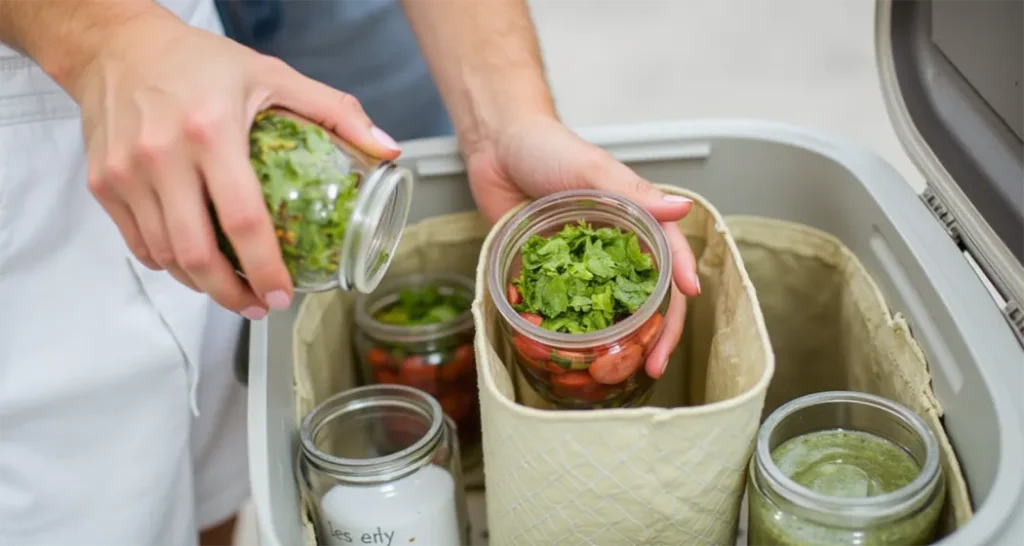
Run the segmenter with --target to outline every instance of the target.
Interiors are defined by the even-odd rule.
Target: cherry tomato
[[[634,340],[643,350],[645,354],[650,351],[653,346],[654,341],[659,337],[664,320],[662,314],[655,313],[638,329],[634,336]]]
[[[540,327],[544,320],[542,316],[538,314],[532,313],[520,313],[521,318],[534,325]]]
[[[374,370],[374,378],[377,384],[395,384],[399,383],[398,375],[389,369],[383,368],[378,368]]]
[[[593,360],[593,354],[577,351],[558,349],[554,349],[551,359],[567,365],[571,369],[583,369],[589,362]]]
[[[522,303],[522,297],[520,292],[516,286],[510,283],[507,287],[507,296],[508,302],[512,305],[518,305]]]
[[[613,385],[623,382],[641,368],[643,363],[643,351],[640,346],[632,343],[626,343],[618,352],[606,354],[597,357],[591,364],[588,370],[590,375],[598,382],[607,385]]]
[[[476,403],[476,397],[468,393],[460,392],[450,392],[439,397],[439,402],[446,415],[456,422],[457,425],[461,425],[471,414]]]
[[[475,355],[473,346],[468,344],[458,346],[454,351],[449,361],[441,366],[439,374],[442,380],[449,383],[457,382],[461,378],[471,372],[475,366]]]
[[[542,361],[547,360],[551,352],[550,348],[538,342],[532,340],[520,334],[513,335],[513,343],[520,355]]]
[[[553,374],[566,374],[569,370],[554,362],[548,361],[546,364],[545,369],[549,372]]]
[[[551,380],[552,389],[556,395],[565,398],[571,398],[590,403],[598,402],[607,398],[610,392],[608,387],[596,383],[589,373],[582,371],[571,371],[559,375],[553,376]]]
[[[521,359],[521,363],[520,368],[521,372],[541,383],[546,384],[548,380],[548,374],[543,363],[536,362],[531,359]]]
[[[387,366],[389,363],[389,356],[387,352],[377,346],[369,350],[366,356],[367,361],[371,366],[376,367]]]
[[[400,383],[416,388],[433,395],[436,395],[438,391],[438,366],[432,365],[426,362],[420,356],[410,356],[403,360],[400,369],[398,377]]]

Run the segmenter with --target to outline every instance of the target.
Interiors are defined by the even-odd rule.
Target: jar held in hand
[[[413,178],[409,171],[393,163],[369,157],[316,124],[295,114],[279,110],[270,110],[258,114],[250,130],[250,162],[260,183],[264,200],[274,226],[284,263],[290,274],[297,292],[315,292],[338,288],[368,293],[374,289],[384,275],[400,239],[411,204]],[[240,274],[245,276],[236,255],[218,223],[213,221],[220,248]]]
[[[629,407],[645,404],[654,382],[644,371],[644,361],[661,334],[669,297],[671,259],[668,244],[659,224],[647,211],[626,198],[601,191],[580,190],[558,193],[536,201],[518,212],[498,234],[489,259],[488,290],[501,316],[504,330],[520,369],[530,386],[556,407],[570,409]]]

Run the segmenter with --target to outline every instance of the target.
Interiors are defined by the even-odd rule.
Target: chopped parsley
[[[266,111],[257,115],[249,134],[250,162],[261,185],[264,200],[272,219],[284,262],[296,285],[306,282],[317,284],[334,279],[340,264],[340,251],[358,192],[359,174],[349,171],[345,162],[339,160],[340,152],[324,129],[312,123],[301,123],[280,114]],[[215,228],[220,248],[236,268],[242,270],[237,257],[219,225],[215,221]]]
[[[551,237],[533,235],[525,242],[521,250],[522,266],[520,276],[512,281],[522,295],[522,302],[514,306],[517,312],[539,314],[544,320],[540,326],[551,331],[580,334],[604,329],[637,311],[656,288],[658,272],[651,255],[642,250],[636,235],[614,227],[594,228],[581,220],[577,225],[568,224]]]
[[[437,287],[433,286],[409,288],[401,290],[398,301],[376,313],[374,318],[381,323],[397,326],[416,326],[446,322],[455,318],[470,308],[470,301],[462,295],[458,294],[445,293]]]

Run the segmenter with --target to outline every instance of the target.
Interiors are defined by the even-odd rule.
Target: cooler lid
[[[925,177],[927,187],[922,198],[967,256],[982,272],[1012,325],[1024,342],[1024,216],[1024,2],[1016,0],[876,0],[875,32],[877,64],[888,112],[904,148]]]

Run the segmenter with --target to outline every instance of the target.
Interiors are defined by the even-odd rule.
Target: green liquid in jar
[[[793,438],[776,447],[772,453],[772,459],[785,475],[800,485],[818,493],[834,497],[859,498],[876,496],[897,490],[909,484],[920,472],[920,466],[906,451],[890,441],[872,434],[858,431],[830,430],[811,433]]]
[[[838,498],[869,498],[893,492],[910,484],[921,472],[920,465],[907,451],[887,439],[861,431],[834,429],[805,434],[785,441],[771,452],[772,460],[783,474],[801,486],[823,495]],[[837,545],[853,544],[882,546],[927,544],[931,541],[944,498],[944,490],[940,490],[933,499],[915,512],[871,528],[856,529],[831,527],[807,520],[788,512],[784,500],[776,504],[753,486],[748,486],[750,509],[749,544],[758,546],[769,545],[788,546],[818,544]]]

